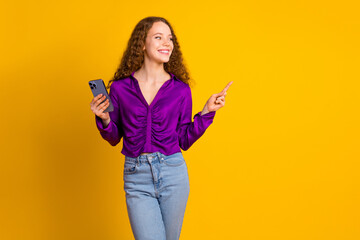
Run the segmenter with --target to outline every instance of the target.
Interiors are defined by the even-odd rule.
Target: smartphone
[[[114,110],[113,105],[109,96],[103,80],[101,79],[95,79],[97,80],[93,80],[89,81],[89,85],[94,96],[95,97],[99,95],[100,94],[104,94],[102,95],[107,97],[101,103],[105,102],[108,98],[109,100],[109,106],[102,112],[111,112]]]

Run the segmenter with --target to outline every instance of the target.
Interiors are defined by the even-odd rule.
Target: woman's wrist
[[[205,106],[200,115],[201,115],[201,116],[210,112],[210,110],[209,112],[206,106]]]
[[[106,119],[102,119],[102,123],[104,128],[106,128],[109,124],[111,120],[110,118]]]

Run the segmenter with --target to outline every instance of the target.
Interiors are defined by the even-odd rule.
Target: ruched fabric
[[[160,152],[165,155],[169,155],[189,149],[204,133],[212,123],[216,112],[210,112],[201,116],[201,111],[195,114],[192,122],[192,99],[191,90],[189,86],[177,78],[174,74],[170,73],[171,78],[162,84],[150,106],[146,101],[140,89],[138,81],[134,76],[134,71],[130,76],[113,82],[110,88],[109,95],[115,110],[109,113],[111,121],[108,126],[104,129],[101,118],[95,115],[96,125],[103,139],[109,142],[112,146],[116,146],[123,137],[123,147],[121,153],[130,157],[137,157],[143,152]]]

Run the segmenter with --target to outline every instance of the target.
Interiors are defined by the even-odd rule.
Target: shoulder
[[[174,87],[176,90],[176,95],[178,95],[181,102],[182,104],[184,101],[188,103],[192,101],[192,96],[191,89],[189,85],[180,80],[175,77],[174,83]]]
[[[186,95],[191,94],[191,91],[190,86],[179,79],[175,76],[174,77],[174,85],[177,90],[182,94],[180,95]]]
[[[108,88],[109,94],[109,96],[111,96],[116,99],[119,99],[121,95],[120,93],[124,92],[127,88],[126,86],[129,85],[129,80],[131,80],[127,77],[128,78],[124,78],[117,80],[113,81],[111,84],[109,90]]]
[[[110,86],[110,91],[113,91],[117,92],[118,91],[125,86],[130,84],[130,79],[131,81],[130,77],[125,77],[127,78],[123,78],[118,80],[113,81]]]

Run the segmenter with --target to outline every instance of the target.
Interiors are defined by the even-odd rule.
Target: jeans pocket
[[[185,162],[185,161],[181,153],[177,153],[170,156],[166,157],[165,158],[163,161],[165,165],[175,167],[183,165]]]
[[[132,174],[136,172],[137,168],[136,162],[132,161],[129,161],[125,159],[124,168],[124,174]]]

